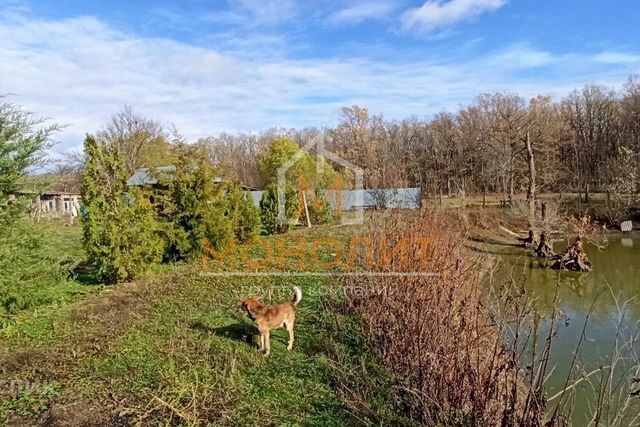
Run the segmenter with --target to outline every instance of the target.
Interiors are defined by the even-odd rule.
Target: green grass
[[[108,424],[120,421],[156,425],[401,425],[411,424],[393,406],[391,379],[361,336],[357,319],[342,309],[336,292],[325,292],[337,285],[326,278],[310,277],[215,277],[202,275],[199,266],[184,265],[162,268],[143,281],[109,287],[87,294],[80,293],[21,311],[15,315],[13,324],[0,333],[0,370],[5,372],[7,378],[55,384],[54,389],[37,389],[28,393],[0,394],[0,424],[20,420],[32,422],[64,414],[63,422],[73,423],[73,418],[81,419],[90,408],[93,421]],[[238,306],[243,297],[258,293],[267,304],[289,299],[291,285],[301,286],[304,296],[298,310],[294,351],[286,351],[287,333],[283,329],[272,332],[272,355],[265,359],[257,349],[253,326]],[[295,244],[307,230],[297,230],[286,238]],[[312,235],[337,234],[328,228],[312,230]],[[71,405],[79,405],[72,411],[60,411]],[[296,259],[287,259],[287,266],[295,266]],[[73,282],[70,286],[87,287]]]
[[[83,255],[80,240],[80,228],[76,226],[63,226],[47,221],[35,222],[25,219],[0,232],[0,294],[0,330],[9,327],[14,323],[15,317],[19,312],[62,302],[95,290],[95,286],[83,286],[87,284],[73,279],[75,268],[81,263]]]

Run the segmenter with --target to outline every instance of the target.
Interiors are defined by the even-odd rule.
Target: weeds
[[[349,284],[369,288],[392,287],[394,292],[372,292],[362,296],[351,295],[347,302],[362,320],[363,332],[388,366],[395,372],[396,393],[404,408],[416,422],[431,425],[543,425],[545,404],[540,387],[526,388],[519,360],[521,329],[518,323],[513,328],[512,345],[504,345],[505,323],[487,305],[481,284],[482,262],[463,251],[464,237],[454,233],[443,218],[429,213],[411,218],[388,216],[369,224],[364,231],[370,235],[404,236],[410,233],[430,237],[435,243],[431,246],[428,269],[440,275],[434,276],[417,275],[400,277],[350,277]],[[523,322],[526,315],[523,289],[504,289],[505,305],[518,322]],[[537,375],[543,376],[544,367]],[[397,261],[393,268],[401,267]]]

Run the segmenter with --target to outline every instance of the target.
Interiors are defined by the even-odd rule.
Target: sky
[[[640,4],[635,0],[405,0],[323,0],[216,0],[0,0],[0,92],[6,99],[65,126],[56,136],[54,155],[81,148],[85,133],[98,131],[124,105],[168,125],[174,125],[190,140],[227,132],[256,132],[273,127],[335,126],[343,106],[359,105],[388,119],[427,118],[443,110],[454,111],[484,92],[508,92],[530,97],[540,94],[559,98],[584,85],[596,83],[618,89],[631,74],[640,74]]]

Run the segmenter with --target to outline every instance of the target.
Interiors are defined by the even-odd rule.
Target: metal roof
[[[169,175],[175,172],[176,168],[173,164],[172,165],[164,166],[152,168],[142,168],[137,170],[132,177],[128,179],[127,184],[129,186],[133,186],[154,185],[158,183],[158,175]],[[214,183],[222,183],[224,180],[220,177],[214,177]]]

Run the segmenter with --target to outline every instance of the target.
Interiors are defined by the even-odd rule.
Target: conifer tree
[[[160,261],[164,245],[160,233],[160,228],[153,209],[149,201],[140,190],[128,190],[126,184],[127,175],[124,163],[116,147],[112,145],[99,144],[93,136],[88,135],[85,141],[85,161],[86,167],[83,184],[83,241],[89,263],[94,266],[100,279],[110,283],[133,279],[152,264]]]

